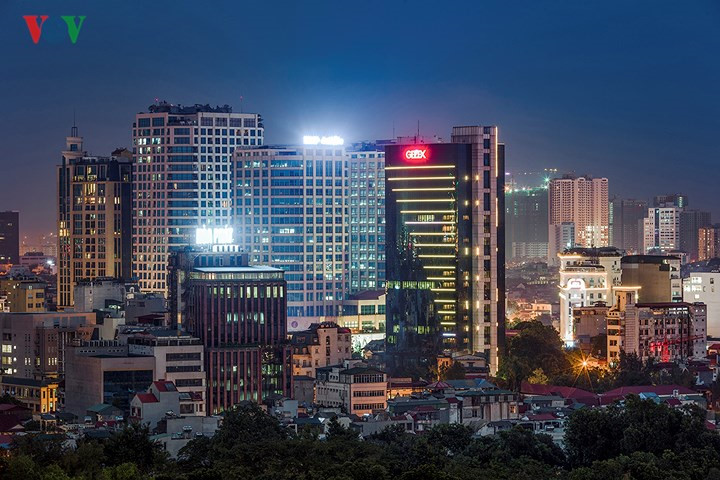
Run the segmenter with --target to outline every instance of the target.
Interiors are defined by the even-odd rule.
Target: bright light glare
[[[199,245],[208,244],[232,244],[233,240],[233,227],[225,227],[223,228],[200,228],[196,229],[195,243]]]
[[[339,136],[322,136],[324,137],[307,135],[303,137],[303,143],[307,145],[323,145],[336,146],[344,144],[344,139]]]

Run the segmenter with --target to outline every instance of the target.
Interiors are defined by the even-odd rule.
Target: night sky
[[[507,147],[507,170],[515,172],[549,167],[610,178],[611,194],[646,199],[657,193],[682,191],[690,194],[690,206],[712,210],[715,222],[720,222],[717,179],[720,172],[720,3],[713,1],[510,1],[506,0],[432,1],[354,0],[322,1],[52,0],[1,0],[0,7],[0,95],[3,111],[0,120],[3,162],[0,210],[19,209],[24,235],[55,231],[55,168],[76,111],[78,127],[90,154],[106,155],[117,146],[131,147],[130,130],[136,112],[146,110],[156,97],[174,103],[229,104],[245,111],[264,115],[267,143],[296,143],[305,132],[339,134],[350,140],[384,138],[415,133],[419,119],[421,134],[448,137],[452,124],[496,124]],[[22,15],[48,15],[39,44],[33,44]],[[60,15],[87,15],[76,44],[72,45]]]

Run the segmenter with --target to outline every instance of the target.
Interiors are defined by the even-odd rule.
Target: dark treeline
[[[1,459],[0,476],[3,480],[111,480],[166,479],[195,480],[228,479],[283,480],[412,480],[543,479],[560,478],[574,480],[636,479],[720,480],[720,435],[706,428],[703,411],[694,407],[673,408],[636,397],[629,397],[623,404],[601,409],[584,409],[572,415],[567,425],[564,450],[553,443],[550,437],[518,428],[489,437],[474,438],[470,429],[461,425],[441,425],[421,435],[406,434],[402,429],[391,428],[362,441],[354,431],[345,429],[333,420],[325,439],[318,439],[319,430],[307,429],[297,433],[290,432],[255,405],[240,406],[227,414],[222,427],[212,439],[205,437],[193,440],[182,450],[179,459],[171,461],[160,447],[151,442],[146,427],[131,426],[104,441],[82,440],[75,449],[66,446],[63,439],[45,435],[29,435],[18,437],[9,457]]]

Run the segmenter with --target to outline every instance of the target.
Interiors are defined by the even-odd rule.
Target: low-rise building
[[[0,395],[8,394],[16,399],[24,407],[28,408],[36,415],[55,411],[58,407],[58,382],[46,379],[44,380],[29,378],[21,378],[6,376],[0,377]]]
[[[90,339],[96,327],[96,315],[91,313],[51,312],[38,312],[34,313],[0,313],[0,374],[8,376],[31,379],[58,378],[65,372],[65,360],[67,345],[76,339]]]
[[[201,398],[204,402],[206,389],[206,373],[204,367],[204,347],[200,339],[179,330],[173,330],[152,328],[140,329],[135,328],[136,332],[131,334],[127,339],[129,355],[149,355],[155,357],[155,380],[164,380],[168,382],[172,382],[179,392]],[[177,412],[183,415],[206,415],[204,403],[189,402],[181,405],[181,410]],[[192,411],[187,409],[191,407],[197,409]]]
[[[198,405],[202,405],[204,401],[202,397],[197,395],[193,396],[184,392],[180,392],[172,381],[154,381],[147,391],[142,393],[136,393],[130,403],[130,419],[137,422],[148,425],[151,431],[155,431],[162,420],[169,416],[185,416],[184,411],[194,417]]]
[[[317,368],[340,364],[344,361],[352,358],[352,335],[349,328],[341,327],[335,322],[324,322],[319,324],[312,324],[308,330],[292,333],[291,340],[293,355],[293,375],[315,377]]]
[[[9,312],[26,313],[43,312],[46,310],[45,293],[46,284],[34,276],[22,275],[0,277],[0,289],[6,296],[6,306]]]
[[[631,304],[626,307],[624,333],[622,345],[623,350],[628,353],[636,353],[643,361],[652,358],[663,362],[674,361],[686,361],[692,359],[701,359],[706,357],[707,332],[706,327],[706,305],[699,303],[669,302],[647,304],[643,303]]]
[[[701,272],[697,270],[690,273],[688,277],[683,280],[683,301],[690,303],[701,302],[705,304],[707,308],[707,323],[708,335],[714,338],[720,338],[720,265],[717,265],[717,258],[715,262],[709,262],[708,267],[703,267]]]
[[[385,372],[368,366],[360,362],[351,362],[347,361],[342,365],[338,365],[318,368],[315,393],[315,404],[326,407],[341,407],[346,413],[359,415],[370,414],[376,411],[384,410],[387,406],[387,393],[388,387],[387,376]]]
[[[128,347],[114,342],[104,342],[104,344],[86,344],[68,349],[65,381],[65,410],[79,417],[84,414],[88,407],[100,403],[113,404],[118,406],[128,413],[130,409],[130,401],[135,393],[146,391],[155,378],[155,357],[149,355],[141,356],[128,354]]]

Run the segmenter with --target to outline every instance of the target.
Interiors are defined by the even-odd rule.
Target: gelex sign
[[[422,148],[412,147],[404,151],[404,158],[410,163],[425,163],[428,159],[428,148]]]
[[[48,15],[27,15],[22,17],[25,21],[32,40],[34,44],[38,44],[42,34],[42,29],[45,22],[49,17]],[[81,29],[86,16],[61,16],[61,19],[66,23],[69,37],[72,44],[76,43]]]

